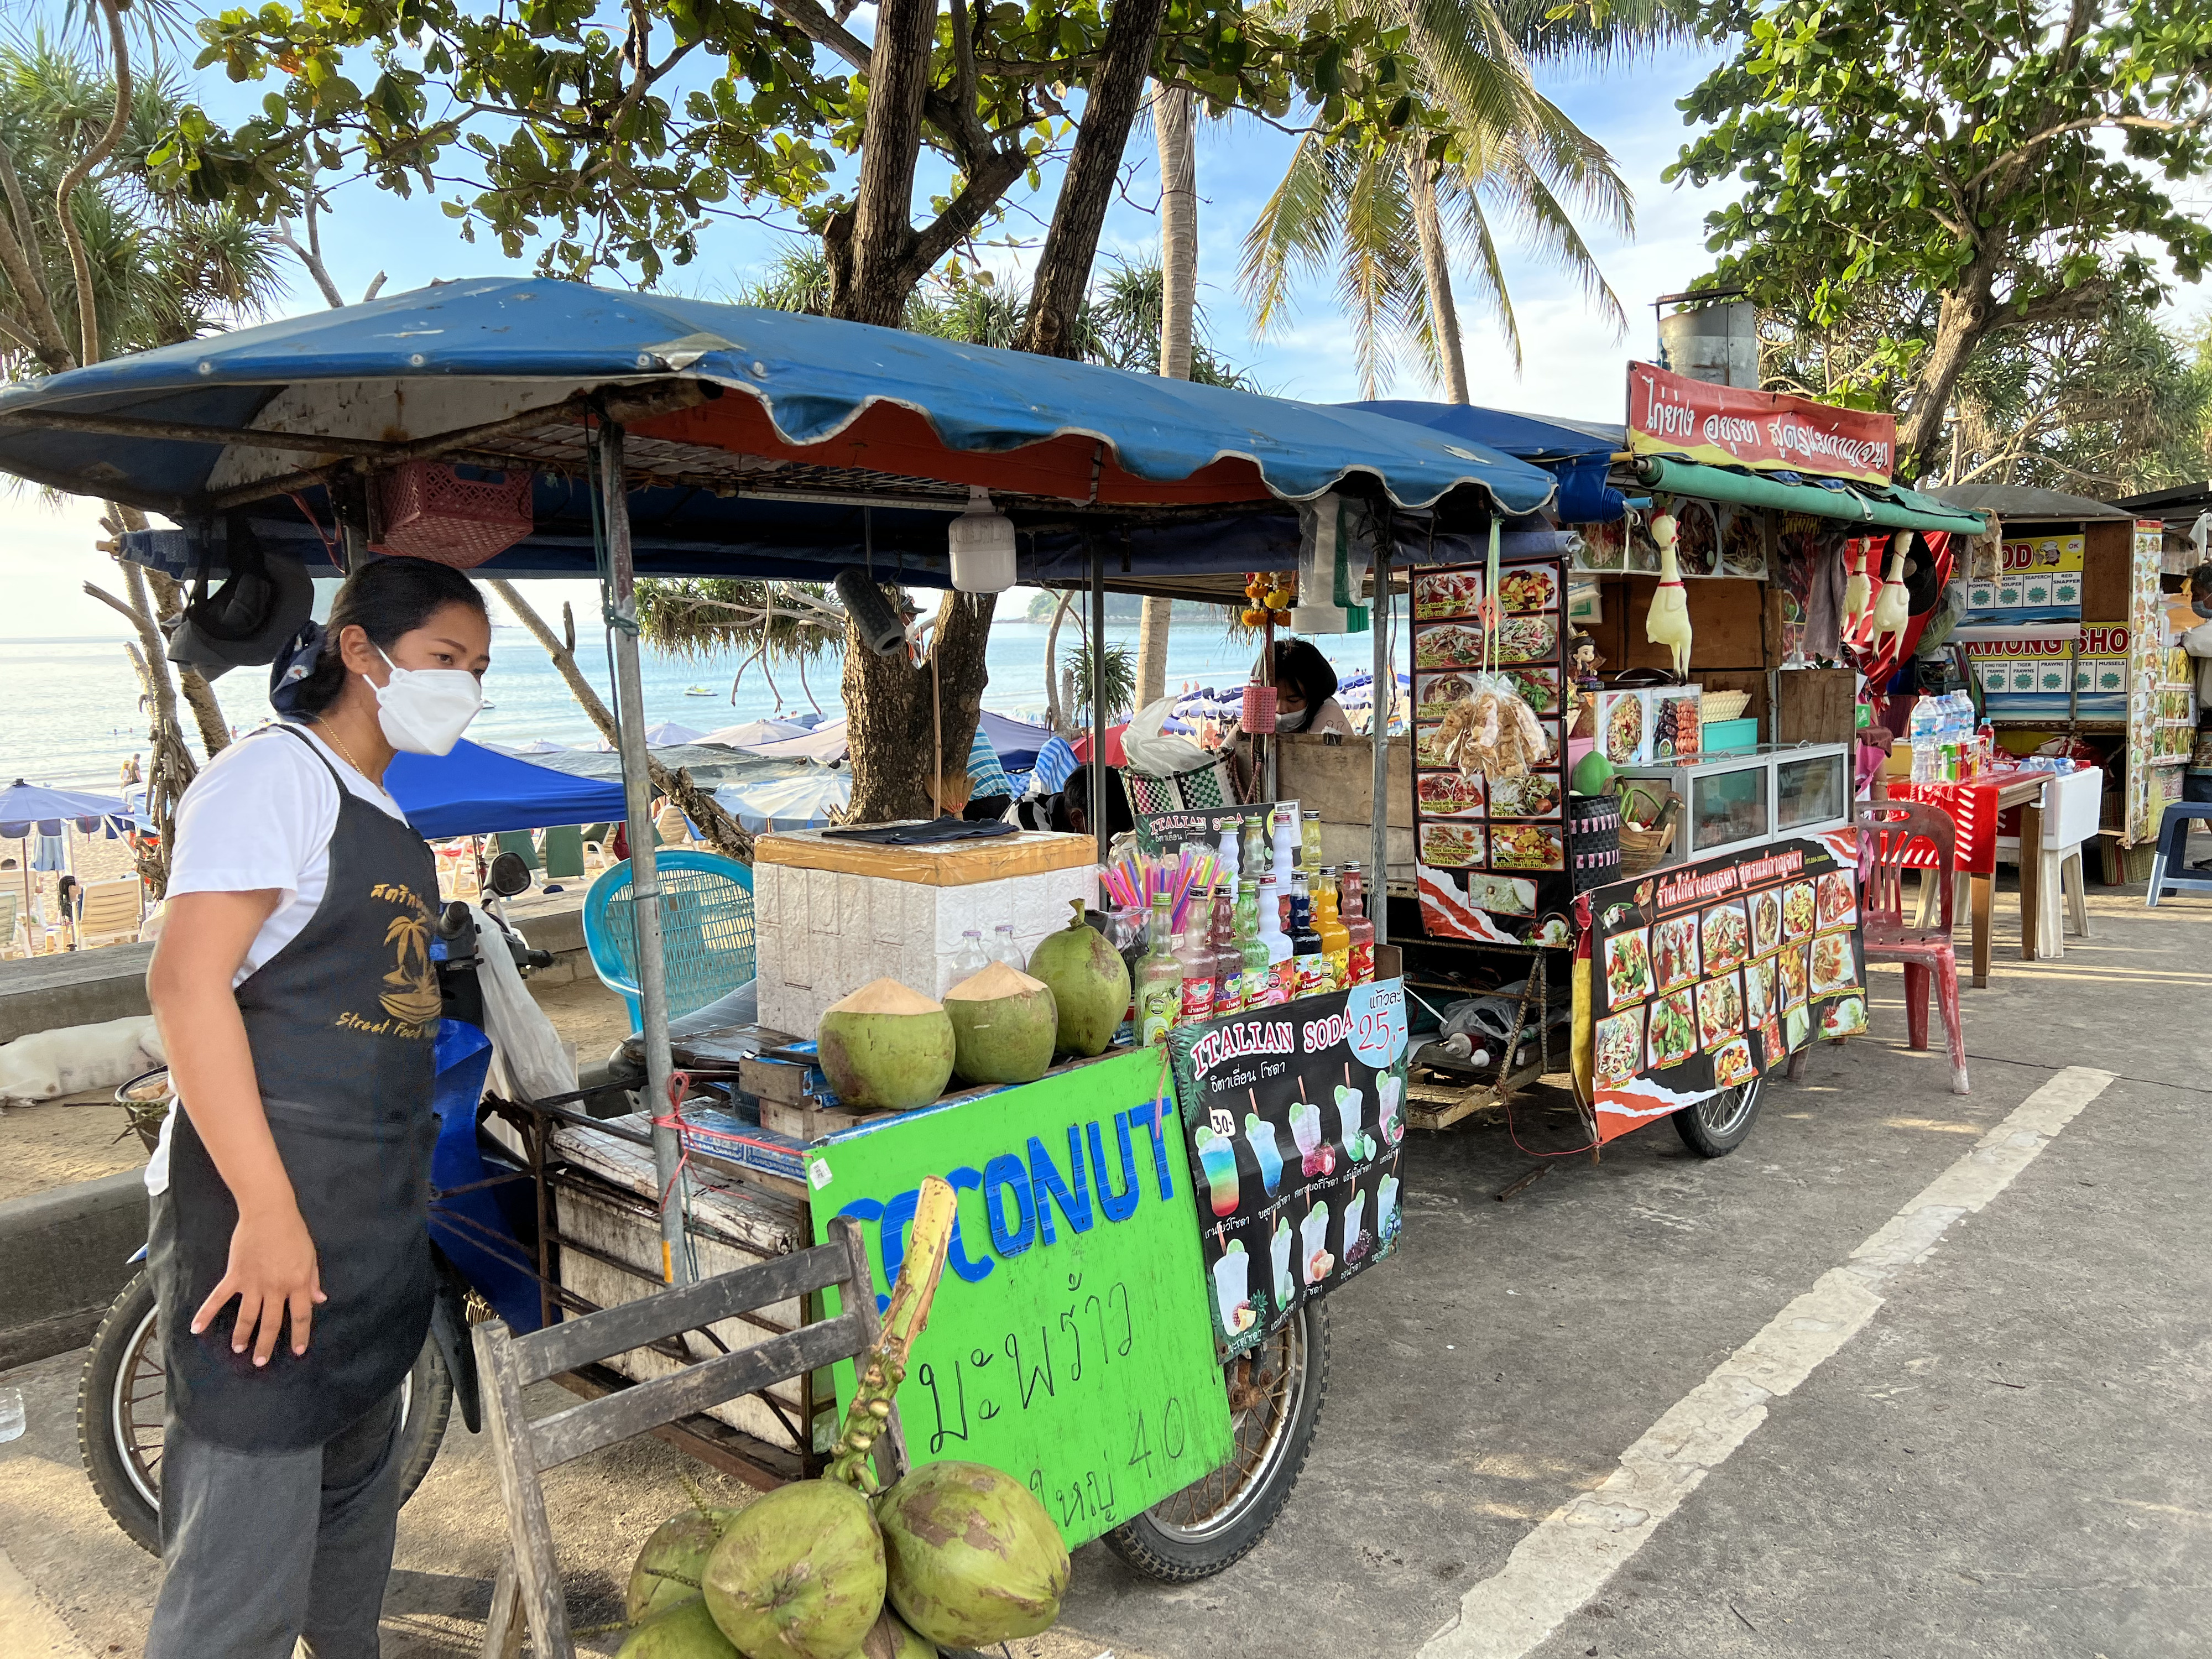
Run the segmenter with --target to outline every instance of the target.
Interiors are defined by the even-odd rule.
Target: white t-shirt
[[[329,878],[329,846],[337,824],[340,800],[322,756],[351,793],[395,819],[406,821],[397,800],[358,772],[310,729],[298,726],[314,747],[275,730],[253,734],[226,749],[190,784],[177,809],[167,896],[198,892],[279,891],[284,896],[258,931],[234,977],[234,989],[301,933],[324,898]],[[149,1193],[166,1191],[172,1111],[145,1175]]]

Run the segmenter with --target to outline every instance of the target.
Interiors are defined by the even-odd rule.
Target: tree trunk
[[[830,311],[834,317],[893,327],[900,325],[908,296],[925,271],[912,269],[916,236],[912,222],[912,197],[938,14],[937,0],[884,0],[876,14],[860,167],[853,206],[836,215],[823,234],[830,275]]]
[[[178,671],[179,685],[185,702],[191,709],[200,734],[204,752],[210,760],[230,745],[231,738],[228,721],[211,683],[198,669],[182,668]],[[145,574],[157,620],[165,624],[179,616],[186,605],[183,586],[165,574],[149,569]],[[121,508],[125,527],[134,531],[146,527],[143,514],[134,508]]]
[[[648,755],[648,769],[654,791],[672,799],[701,830],[708,845],[725,856],[750,866],[753,860],[753,836],[726,812],[708,790],[692,782],[687,769],[672,771]],[[567,647],[508,580],[489,576],[486,581],[544,648],[576,701],[611,744],[617,741],[617,722]]]
[[[1115,188],[1127,139],[1150,67],[1167,0],[1115,0],[1107,29],[1102,63],[1087,91],[1084,116],[1072,151],[1035,276],[1022,349],[1042,355],[1072,357],[1079,354],[1075,326],[1089,282],[1103,218]]]
[[[1152,103],[1162,190],[1160,211],[1163,305],[1160,342],[1160,374],[1188,380],[1192,366],[1197,252],[1197,219],[1192,94],[1185,88],[1157,85]],[[1147,597],[1143,600],[1135,670],[1137,707],[1140,709],[1164,696],[1173,605],[1170,599]]]
[[[1062,622],[1075,598],[1073,592],[1063,592],[1059,595],[1048,632],[1043,664],[1047,700],[1048,724],[1054,732],[1066,736],[1072,728],[1072,712],[1063,702],[1055,664],[1057,640]]]
[[[988,682],[986,655],[995,594],[963,595],[947,589],[942,597],[931,648],[937,665],[934,676],[927,659],[918,668],[902,656],[878,657],[863,643],[849,623],[842,684],[854,783],[848,820],[859,824],[933,817],[931,775],[939,718],[946,770],[963,766],[979,721],[981,696]],[[933,682],[941,690],[942,710],[933,715]]]
[[[1411,192],[1420,250],[1431,328],[1433,334],[1447,401],[1459,405],[1470,403],[1462,340],[1456,316],[1447,249],[1436,197],[1435,183],[1439,164],[1423,156],[1415,158],[1409,165]]]
[[[1935,335],[1915,374],[1909,410],[1900,425],[1894,475],[1908,482],[1921,477],[1942,433],[1945,416],[1960,377],[1996,316],[1992,295],[1996,262],[1984,254],[1962,271],[1957,285],[1942,295]]]
[[[149,708],[149,756],[144,775],[147,791],[145,814],[154,821],[158,833],[134,848],[138,872],[156,902],[166,896],[175,806],[197,773],[197,765],[183,741],[176,704],[176,693],[162,638],[156,624],[143,568],[121,562],[126,593],[120,599],[88,581],[82,589],[130,619],[138,636],[138,644],[125,647],[139,679]]]

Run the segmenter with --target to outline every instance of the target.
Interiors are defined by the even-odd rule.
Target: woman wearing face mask
[[[1353,728],[1335,696],[1339,680],[1334,668],[1314,644],[1301,639],[1279,640],[1275,645],[1274,675],[1277,690],[1277,729],[1283,732],[1351,736]]]
[[[395,751],[447,754],[479,707],[490,635],[483,599],[459,572],[421,561],[388,557],[359,569],[338,589],[326,627],[309,626],[272,669],[270,696],[284,721],[234,744],[195,779],[179,806],[164,927],[147,977],[177,1097],[146,1179],[154,1196],[151,1250],[167,1385],[161,1516],[166,1572],[146,1650],[149,1659],[287,1659],[301,1637],[319,1659],[374,1659],[398,1513],[399,1388],[427,1338],[434,1285],[426,1225],[438,984],[429,955],[437,882],[433,855],[380,783]]]
[[[2198,720],[2191,758],[2183,781],[2183,799],[2194,802],[2212,801],[2212,562],[2193,568],[2187,580],[2191,608],[2200,623],[2181,635],[2179,643],[2194,661]],[[2212,868],[2212,860],[2200,860],[2194,867],[2200,870]]]

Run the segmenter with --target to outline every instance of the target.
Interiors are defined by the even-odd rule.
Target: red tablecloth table
[[[2042,798],[2048,775],[2007,769],[1965,783],[1916,783],[1892,779],[1888,785],[1888,798],[1932,804],[1944,810],[1958,826],[1954,870],[1970,879],[1972,927],[1972,983],[1977,988],[1987,985],[1998,818],[2007,808],[2021,807],[2020,864],[2022,959],[2035,959],[2042,827]],[[1905,861],[1914,867],[1935,868],[1935,854],[1924,847],[1913,849]]]

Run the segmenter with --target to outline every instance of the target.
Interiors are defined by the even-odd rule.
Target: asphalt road
[[[1965,994],[1974,1092],[1951,1096],[1942,1057],[1903,1051],[1899,976],[1875,972],[1873,1037],[1817,1051],[1805,1085],[1774,1086],[1745,1148],[1714,1163],[1690,1158],[1664,1124],[1555,1166],[1510,1201],[1492,1198],[1544,1152],[1572,1149],[1575,1121],[1532,1097],[1506,1126],[1474,1123],[1416,1141],[1401,1255],[1334,1297],[1330,1392],[1310,1462],[1283,1520],[1243,1563],[1203,1585],[1172,1590],[1133,1577],[1097,1546],[1081,1550],[1054,1659],[1117,1659],[1650,1656],[1978,1655],[2119,1659],[2202,1653],[2211,1615],[2212,1497],[2205,1489],[2212,1161],[2195,1132],[2212,1097],[2206,905],[2096,900],[2097,935],[2053,963],[2022,964],[2007,923],[1991,986]],[[107,1525],[77,1468],[71,1415],[76,1359],[64,1356],[0,1379],[25,1391],[32,1428],[0,1455],[0,1621],[19,1592],[81,1646],[67,1656],[137,1652],[159,1569]],[[455,1427],[429,1482],[405,1513],[386,1626],[390,1659],[472,1651],[499,1547],[498,1506],[481,1444]],[[645,1442],[560,1470],[548,1484],[576,1621],[606,1618],[635,1547],[705,1474]]]

